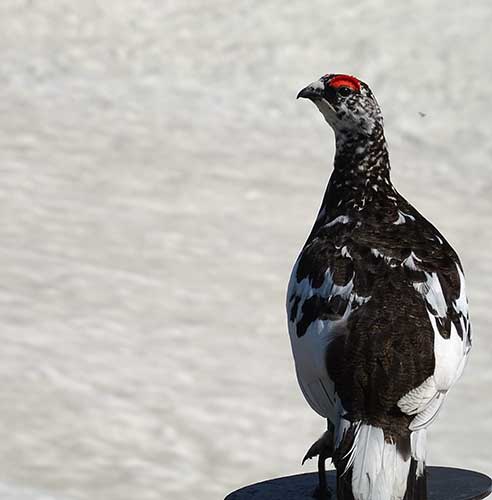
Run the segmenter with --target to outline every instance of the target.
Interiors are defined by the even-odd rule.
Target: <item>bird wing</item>
[[[347,323],[351,313],[369,299],[360,296],[354,291],[353,272],[349,265],[351,261],[347,259],[347,248],[331,245],[324,250],[322,263],[316,261],[320,253],[320,248],[315,244],[305,246],[294,267],[288,287],[287,304],[289,331],[298,381],[305,398],[314,410],[334,424],[342,411],[333,378],[328,372],[326,356],[330,346],[347,333]],[[298,273],[300,266],[310,270],[307,274],[302,271]]]
[[[425,281],[414,284],[425,303],[429,321],[434,333],[434,348],[435,366],[434,373],[421,384],[404,395],[398,402],[399,409],[408,415],[415,415],[409,427],[413,431],[425,428],[433,422],[437,415],[448,392],[461,375],[465,366],[468,354],[471,348],[471,329],[465,285],[465,280],[460,263],[456,261],[447,269],[443,269],[432,272],[425,272]]]
[[[325,356],[326,350],[337,334],[343,331],[343,322],[342,317],[331,310],[330,300],[334,295],[326,286],[324,290],[312,286],[307,279],[297,282],[295,265],[290,282],[287,301],[289,332],[298,382],[307,401],[317,413],[333,422],[335,421],[336,405],[334,384],[326,369]],[[340,293],[350,293],[348,289]]]

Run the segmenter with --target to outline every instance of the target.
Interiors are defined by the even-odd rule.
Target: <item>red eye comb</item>
[[[336,75],[330,80],[329,85],[333,88],[338,88],[344,86],[356,91],[360,91],[361,86],[360,81],[356,78],[352,76],[348,75]]]

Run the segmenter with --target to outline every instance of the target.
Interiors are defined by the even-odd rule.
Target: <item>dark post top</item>
[[[427,487],[429,500],[479,500],[488,496],[492,490],[492,481],[490,477],[477,472],[455,468],[439,467],[427,467]],[[247,486],[229,494],[224,500],[314,500],[312,495],[318,483],[317,473],[307,473],[298,475],[274,479]],[[336,474],[334,470],[326,472],[328,487],[334,492],[336,488]],[[331,499],[336,500],[334,494]]]

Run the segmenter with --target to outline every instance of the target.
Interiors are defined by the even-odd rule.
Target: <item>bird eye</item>
[[[344,97],[351,95],[352,91],[351,89],[345,86],[341,86],[338,90],[338,94]]]

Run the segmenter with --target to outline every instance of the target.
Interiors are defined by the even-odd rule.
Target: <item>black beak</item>
[[[299,92],[296,99],[302,98],[315,99],[322,99],[324,92],[324,87],[320,81],[312,83],[306,87]]]

